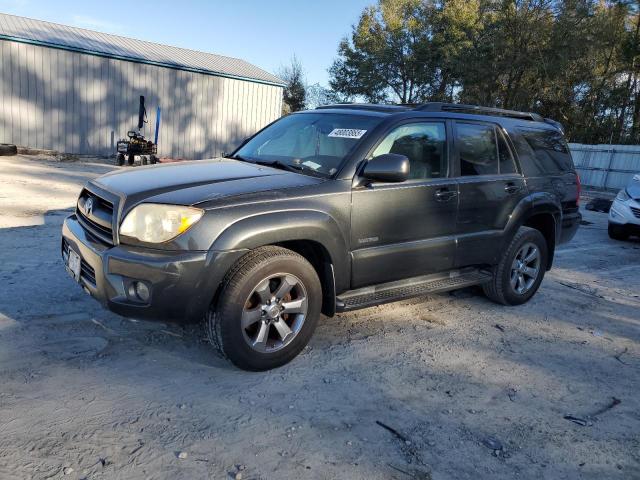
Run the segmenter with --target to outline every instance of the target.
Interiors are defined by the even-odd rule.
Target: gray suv
[[[76,212],[65,220],[62,233],[62,255],[69,274],[89,293],[113,311],[128,317],[206,322],[212,345],[243,370],[266,370],[289,362],[306,346],[322,313],[328,315],[420,295],[481,284],[489,299],[505,305],[521,305],[533,296],[553,261],[555,246],[572,238],[579,226],[579,181],[560,125],[537,114],[454,104],[430,103],[414,107],[364,104],[335,105],[285,116],[258,132],[225,158],[153,166],[111,173],[88,182],[79,196]]]

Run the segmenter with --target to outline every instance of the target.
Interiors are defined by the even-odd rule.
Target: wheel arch
[[[320,280],[323,292],[322,313],[328,316],[335,315],[335,299],[338,288],[347,288],[341,285],[349,279],[350,265],[347,242],[336,221],[327,213],[310,210],[296,210],[260,214],[242,219],[226,228],[218,237],[211,247],[212,250],[252,250],[260,247],[273,245],[289,249],[301,255],[310,262],[316,271]],[[218,298],[219,292],[214,297],[214,301]]]
[[[548,252],[547,271],[552,267],[556,247],[561,229],[560,229],[562,214],[561,208],[558,204],[556,198],[546,193],[536,193],[525,198],[515,208],[505,228],[504,239],[501,251],[503,251],[521,226],[527,226],[540,231],[546,240]]]
[[[336,294],[334,264],[331,255],[324,245],[314,240],[306,239],[290,240],[277,243],[275,245],[294,251],[305,258],[312,265],[319,277],[323,294],[322,309],[322,313],[327,316],[333,316],[336,312]]]
[[[548,257],[547,260],[546,270],[550,270],[552,266],[553,262],[557,237],[557,221],[554,215],[550,212],[541,212],[539,213],[533,213],[523,220],[525,221],[521,225],[533,228],[539,231],[545,239],[547,246]]]

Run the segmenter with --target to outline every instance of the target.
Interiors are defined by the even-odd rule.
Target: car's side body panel
[[[216,223],[216,231],[211,236],[212,242],[209,249],[220,251],[255,248],[261,246],[290,241],[303,240],[320,243],[329,254],[335,273],[336,290],[345,290],[349,288],[351,265],[349,250],[349,230],[351,206],[351,182],[331,181],[290,191],[283,197],[271,199],[247,199],[230,206],[209,206],[206,216]]]
[[[436,192],[446,189],[457,193],[456,181],[448,178],[400,184],[377,184],[353,190],[353,202],[350,245],[353,261],[352,288],[452,269],[455,253],[455,219],[457,207],[457,194],[445,200],[438,200]]]

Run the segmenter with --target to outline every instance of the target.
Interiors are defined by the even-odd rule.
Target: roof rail
[[[544,121],[544,118],[540,115],[536,113],[511,110],[473,105],[438,102],[429,102],[415,107],[415,110],[422,111],[445,111],[485,115],[494,115],[533,121]]]
[[[360,103],[342,103],[338,104],[334,104],[319,106],[315,109],[343,109],[366,110],[384,112],[405,110],[409,109],[405,106],[392,104],[382,104]]]

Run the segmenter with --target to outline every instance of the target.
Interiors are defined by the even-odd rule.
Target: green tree
[[[592,143],[603,142],[640,143],[640,18],[638,0],[379,0],[376,4],[365,9],[350,35],[339,43],[337,57],[330,69],[330,85],[337,94],[377,102],[394,102],[451,101],[534,111],[563,122],[571,140]]]
[[[352,98],[343,96],[328,88],[322,86],[318,83],[306,86],[306,109],[313,109],[320,106],[339,103],[344,103],[352,101]]]
[[[299,111],[304,109],[306,105],[306,88],[303,68],[301,63],[294,54],[289,65],[281,67],[278,73],[279,77],[284,80],[285,84],[283,95],[283,114]]]
[[[394,99],[402,103],[412,103],[426,98],[429,84],[429,78],[432,73],[431,65],[428,61],[428,33],[425,29],[426,18],[429,14],[428,5],[419,0],[381,0],[377,5],[366,8],[362,14],[357,25],[353,27],[351,38],[344,38],[340,43],[338,50],[339,55],[330,69],[330,85],[333,90],[350,97],[357,96],[363,97],[372,102],[388,101]]]

